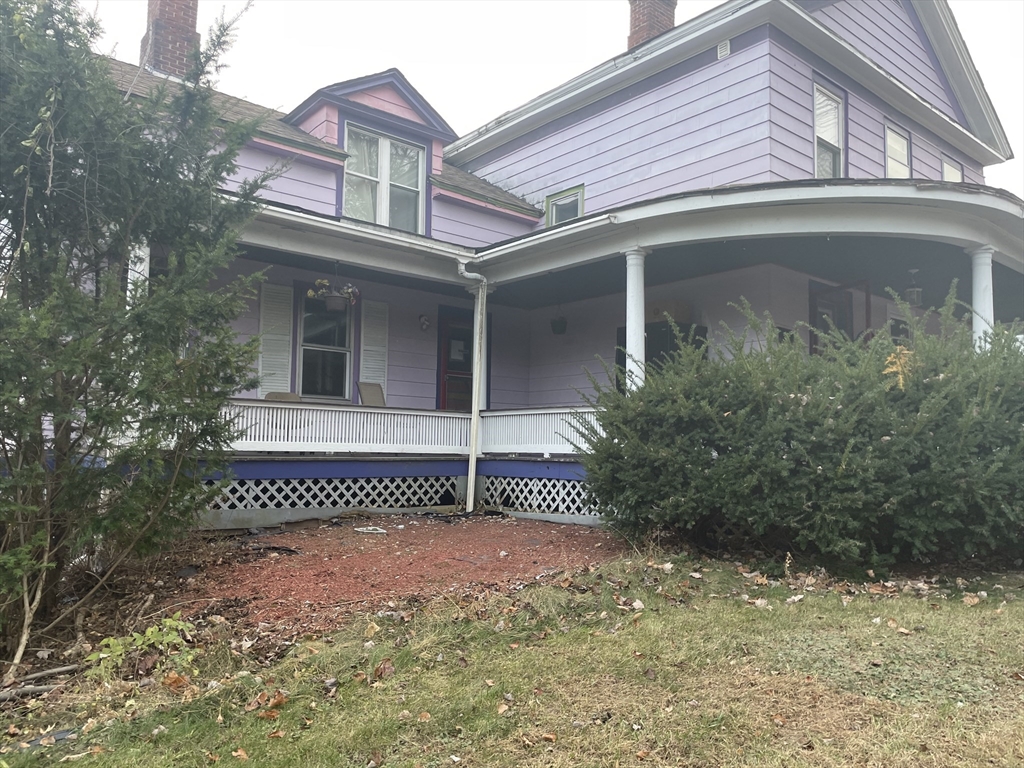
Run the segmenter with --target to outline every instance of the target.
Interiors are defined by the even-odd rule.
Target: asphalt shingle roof
[[[517,196],[499,187],[445,162],[442,167],[442,173],[431,175],[431,181],[437,186],[451,190],[505,209],[535,217],[543,216],[543,211]]]

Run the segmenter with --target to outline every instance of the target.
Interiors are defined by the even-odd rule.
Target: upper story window
[[[842,175],[843,163],[843,148],[842,133],[843,117],[842,113],[843,107],[842,101],[839,97],[816,84],[814,91],[815,168],[815,178],[838,178]]]
[[[963,182],[963,174],[962,165],[943,156],[942,161],[942,180],[950,182]]]
[[[551,226],[583,216],[583,206],[584,188],[581,186],[576,188],[547,196],[546,203],[547,225]]]
[[[885,126],[885,135],[886,178],[906,179],[911,177],[910,154],[910,142],[909,137],[891,127]]]
[[[349,387],[351,366],[351,306],[338,310],[328,310],[326,302],[320,299],[304,298],[301,331],[300,393],[305,396],[350,399]]]
[[[347,130],[346,150],[350,156],[345,164],[345,175],[343,213],[347,216],[415,233],[422,231],[424,173],[423,148],[350,126]]]

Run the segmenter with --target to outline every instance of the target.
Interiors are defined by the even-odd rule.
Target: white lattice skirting
[[[523,512],[554,514],[570,516],[594,516],[586,503],[583,482],[576,480],[538,478],[486,477],[484,484],[484,503],[489,506]]]
[[[219,510],[287,509],[395,509],[425,507],[457,503],[456,477],[451,476],[425,477],[254,479],[233,480],[224,490],[223,498],[212,508]]]

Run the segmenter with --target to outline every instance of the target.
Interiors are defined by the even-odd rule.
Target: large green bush
[[[806,345],[796,334],[779,338],[769,317],[762,321],[747,312],[757,340],[730,333],[724,346],[709,352],[685,344],[659,368],[650,365],[644,386],[628,393],[596,385],[597,428],[581,424],[583,457],[591,503],[608,519],[633,530],[730,531],[757,545],[822,554],[870,564],[1019,553],[1024,547],[1024,363],[1016,328],[996,327],[985,351],[974,350],[969,327],[956,319],[952,297],[940,312],[941,328],[928,334],[922,320],[911,320],[910,340],[897,345],[887,332],[853,342],[836,333],[825,337],[826,354],[808,355]]]

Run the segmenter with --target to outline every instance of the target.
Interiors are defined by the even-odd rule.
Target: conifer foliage
[[[230,395],[253,385],[254,344],[238,344],[230,325],[253,293],[254,281],[231,278],[229,268],[238,231],[256,211],[256,195],[267,177],[252,178],[230,197],[221,193],[239,150],[256,129],[255,124],[220,120],[210,80],[229,39],[230,23],[215,25],[184,83],[169,82],[151,93],[125,92],[111,79],[108,61],[90,51],[99,29],[71,0],[0,0],[0,463],[0,658],[16,668],[32,635],[68,618],[88,594],[60,595],[61,580],[68,566],[103,546],[103,563],[93,563],[100,575],[109,574],[128,553],[152,547],[191,524],[217,490],[202,479],[221,469],[235,429],[223,410]]]

